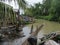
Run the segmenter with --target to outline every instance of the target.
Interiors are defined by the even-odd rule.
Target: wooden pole
[[[30,34],[33,33],[33,25],[32,23],[31,30]]]
[[[33,37],[37,36],[38,32],[41,31],[41,30],[44,25],[43,24],[38,28],[37,28],[35,32],[31,33],[31,35],[35,36]],[[28,44],[29,45],[28,38],[29,38],[28,36],[27,40],[24,41],[22,45],[27,45]],[[31,36],[30,35],[30,37],[31,37]]]
[[[40,32],[38,31],[42,31],[41,30],[44,25],[42,23],[41,27],[40,25],[38,29],[38,25],[36,31],[34,32],[34,36],[38,36],[36,35]]]

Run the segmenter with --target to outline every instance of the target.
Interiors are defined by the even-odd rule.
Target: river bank
[[[44,20],[42,19],[38,19],[34,25],[39,25],[43,23],[44,23],[44,27],[42,29],[43,32],[48,33],[58,31],[60,31],[60,23],[51,21]]]
[[[56,22],[53,22],[45,20],[39,19],[40,20],[36,20],[36,21],[33,25],[33,30],[35,31],[37,26],[40,26],[43,22],[45,25],[44,26],[38,34],[37,38],[39,39],[39,38],[43,37],[44,34],[47,34],[53,32],[60,31],[60,24]],[[23,32],[25,36],[25,37],[16,39],[13,41],[9,41],[11,42],[7,41],[9,42],[0,42],[1,45],[18,45],[16,44],[21,45],[22,44],[24,40],[25,40],[29,37],[32,24],[27,24],[29,25],[25,25],[23,28]]]

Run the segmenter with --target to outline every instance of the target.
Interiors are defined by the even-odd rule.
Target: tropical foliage
[[[20,8],[25,8],[26,7],[26,3],[25,0],[17,0],[18,4]]]
[[[0,22],[3,22],[4,20],[5,24],[4,25],[9,22],[14,24],[14,23],[18,22],[16,20],[16,13],[17,15],[19,20],[18,21],[22,22],[21,21],[19,18],[20,16],[19,17],[20,13],[20,9],[25,9],[26,5],[26,4],[25,0],[17,0],[18,6],[19,4],[19,7],[18,12],[13,11],[13,7],[9,5],[2,2],[0,2]],[[8,0],[8,2],[11,2],[13,0]],[[16,3],[16,0],[14,0],[15,1]],[[1,0],[1,1],[2,1],[3,0]]]
[[[32,17],[45,19],[47,20],[60,22],[60,0],[43,0],[43,3],[42,4],[38,3],[34,5],[36,6],[31,6],[31,7],[26,9],[25,11],[25,15],[34,16]]]
[[[6,23],[10,22],[14,24],[16,21],[16,13],[14,12],[12,7],[4,3],[0,2],[0,23],[1,21],[5,23]]]

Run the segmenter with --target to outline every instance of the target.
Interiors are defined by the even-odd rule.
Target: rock
[[[59,45],[59,44],[52,40],[49,40],[45,42],[44,45]]]

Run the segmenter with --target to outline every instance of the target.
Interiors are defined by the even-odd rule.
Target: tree
[[[38,16],[42,15],[42,7],[41,9],[42,4],[38,3],[36,4],[35,5],[30,7],[31,8],[26,8],[25,12],[25,16],[26,15],[34,17],[40,17]]]
[[[20,17],[20,9],[25,9],[26,8],[26,4],[25,0],[17,0],[19,7],[19,9],[17,13],[18,17],[18,26],[19,24],[19,20],[20,22],[21,24],[21,20],[19,19]]]
[[[24,1],[26,0],[17,0],[19,7],[19,11],[21,7],[22,9],[25,8],[26,8],[26,4],[28,4]]]
[[[53,0],[51,6],[50,10],[50,14],[53,16],[52,20],[57,21],[59,21],[60,19],[60,8],[59,10],[60,6],[60,0]]]
[[[44,19],[52,21],[56,21],[60,22],[60,0],[43,0],[43,3],[42,4],[38,3],[34,5],[36,6],[31,6],[31,7],[26,9],[25,11],[25,15],[27,15],[35,17]]]
[[[43,0],[43,8],[42,6],[44,15],[49,15],[49,9],[51,8],[51,4],[52,0]]]

